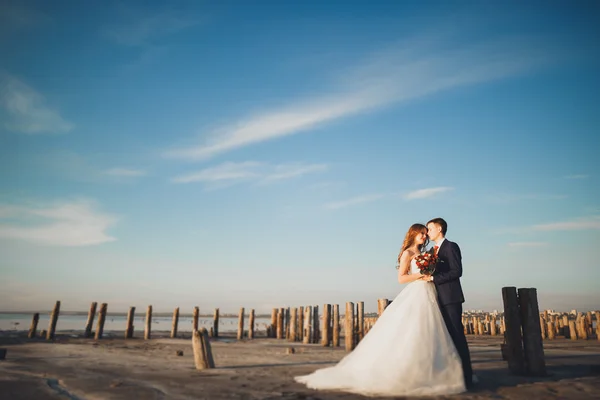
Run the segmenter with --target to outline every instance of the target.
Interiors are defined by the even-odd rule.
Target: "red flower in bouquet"
[[[433,252],[426,252],[416,256],[415,259],[416,264],[420,271],[424,275],[432,275],[436,269],[436,265],[438,261],[438,256]]]

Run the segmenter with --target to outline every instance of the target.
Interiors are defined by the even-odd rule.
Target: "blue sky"
[[[49,309],[55,300],[62,300],[64,309],[85,310],[91,301],[106,302],[113,311],[152,304],[156,310],[190,309],[235,311],[241,306],[267,312],[272,307],[365,301],[367,312],[376,310],[376,298],[393,298],[401,289],[393,266],[409,225],[442,215],[449,223],[448,238],[462,246],[466,309],[501,309],[501,286],[537,287],[541,308],[594,309],[600,304],[597,244],[600,239],[600,183],[597,152],[600,147],[600,47],[599,8],[595,2],[508,2],[499,7],[490,2],[343,2],[302,2],[302,6],[275,2],[107,2],[98,3],[25,1],[0,3],[0,259],[1,277],[0,310]]]

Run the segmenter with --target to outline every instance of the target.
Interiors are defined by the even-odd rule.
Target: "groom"
[[[472,387],[472,369],[469,351],[462,323],[462,304],[464,300],[460,279],[462,272],[461,252],[459,246],[455,243],[444,238],[447,231],[447,222],[441,218],[434,218],[427,223],[428,235],[429,239],[435,242],[439,259],[434,276],[429,278],[436,286],[441,313],[462,362],[465,384],[468,388]]]

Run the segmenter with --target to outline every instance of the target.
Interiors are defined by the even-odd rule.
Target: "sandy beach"
[[[82,338],[80,332],[60,332],[53,343],[40,339],[27,340],[26,332],[4,331],[0,337],[0,347],[8,350],[6,359],[0,362],[0,399],[69,399],[73,400],[114,399],[355,399],[364,397],[340,392],[315,392],[294,381],[294,377],[337,362],[346,354],[343,348],[328,348],[315,344],[306,345],[262,337],[251,340],[236,341],[231,335],[211,340],[216,365],[216,369],[197,371],[194,366],[190,334],[184,334],[175,339],[170,339],[167,332],[154,332],[155,338],[146,341],[140,338],[124,340],[121,332],[107,332],[107,338],[98,341]],[[600,398],[600,342],[593,340],[575,342],[560,339],[544,343],[549,376],[541,378],[511,376],[500,354],[501,337],[469,337],[469,343],[472,353],[474,369],[480,381],[477,387],[467,393],[446,398],[467,399],[571,399]]]

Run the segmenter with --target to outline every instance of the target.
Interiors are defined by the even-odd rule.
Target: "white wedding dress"
[[[306,384],[309,388],[321,390],[338,390],[370,396],[443,395],[460,393],[466,390],[464,381],[461,361],[449,334],[438,306],[435,284],[419,280],[408,284],[385,310],[368,333],[359,343],[355,349],[334,366],[317,370],[311,374],[293,378],[298,382]],[[419,273],[414,259],[411,263],[411,273]]]

